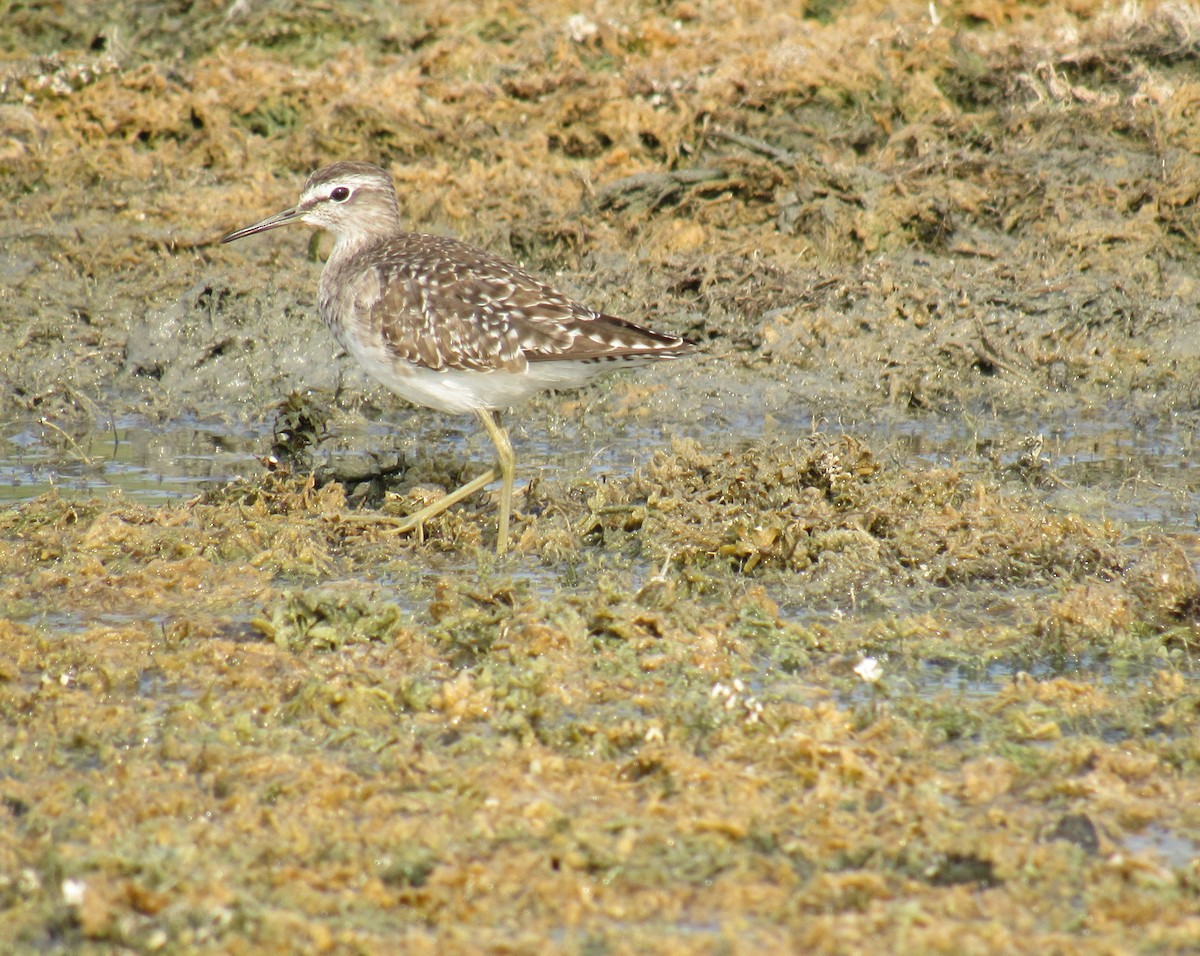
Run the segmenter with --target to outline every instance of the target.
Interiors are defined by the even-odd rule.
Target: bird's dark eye
[[[333,189],[330,194],[330,198],[334,201],[339,203],[344,202],[350,197],[351,191],[348,187],[340,186]]]

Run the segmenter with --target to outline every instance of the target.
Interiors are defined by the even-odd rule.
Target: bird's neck
[[[336,235],[334,243],[328,261],[343,261],[350,258],[379,241],[379,237],[369,232],[357,231],[353,233]]]
[[[356,254],[362,250],[386,241],[402,233],[403,227],[397,210],[380,208],[362,212],[353,229],[336,232],[331,258],[345,259]]]

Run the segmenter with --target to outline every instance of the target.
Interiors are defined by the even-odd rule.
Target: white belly
[[[349,351],[371,377],[399,396],[415,404],[449,413],[467,413],[485,409],[501,410],[520,405],[541,391],[579,387],[598,375],[613,371],[625,363],[611,362],[550,361],[532,363],[522,372],[491,371],[485,372],[453,369],[431,370],[396,358],[381,347],[368,344],[353,336],[345,343]]]

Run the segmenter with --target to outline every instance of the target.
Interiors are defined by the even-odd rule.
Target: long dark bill
[[[244,228],[231,232],[220,239],[220,243],[227,243],[244,237],[253,234],[283,226],[299,220],[299,212],[297,208],[293,207]]]

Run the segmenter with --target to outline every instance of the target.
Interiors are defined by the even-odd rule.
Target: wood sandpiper
[[[311,173],[296,206],[222,237],[222,243],[300,221],[330,231],[336,240],[318,282],[320,314],[338,342],[372,377],[408,401],[448,413],[476,413],[496,448],[497,465],[445,496],[396,523],[400,531],[422,530],[424,523],[495,480],[502,479],[496,552],[504,554],[507,544],[516,458],[499,413],[545,390],[579,387],[603,372],[649,361],[678,358],[696,350],[694,343],[590,309],[493,254],[449,238],[404,231],[392,179],[381,167],[361,162],[338,162]]]

